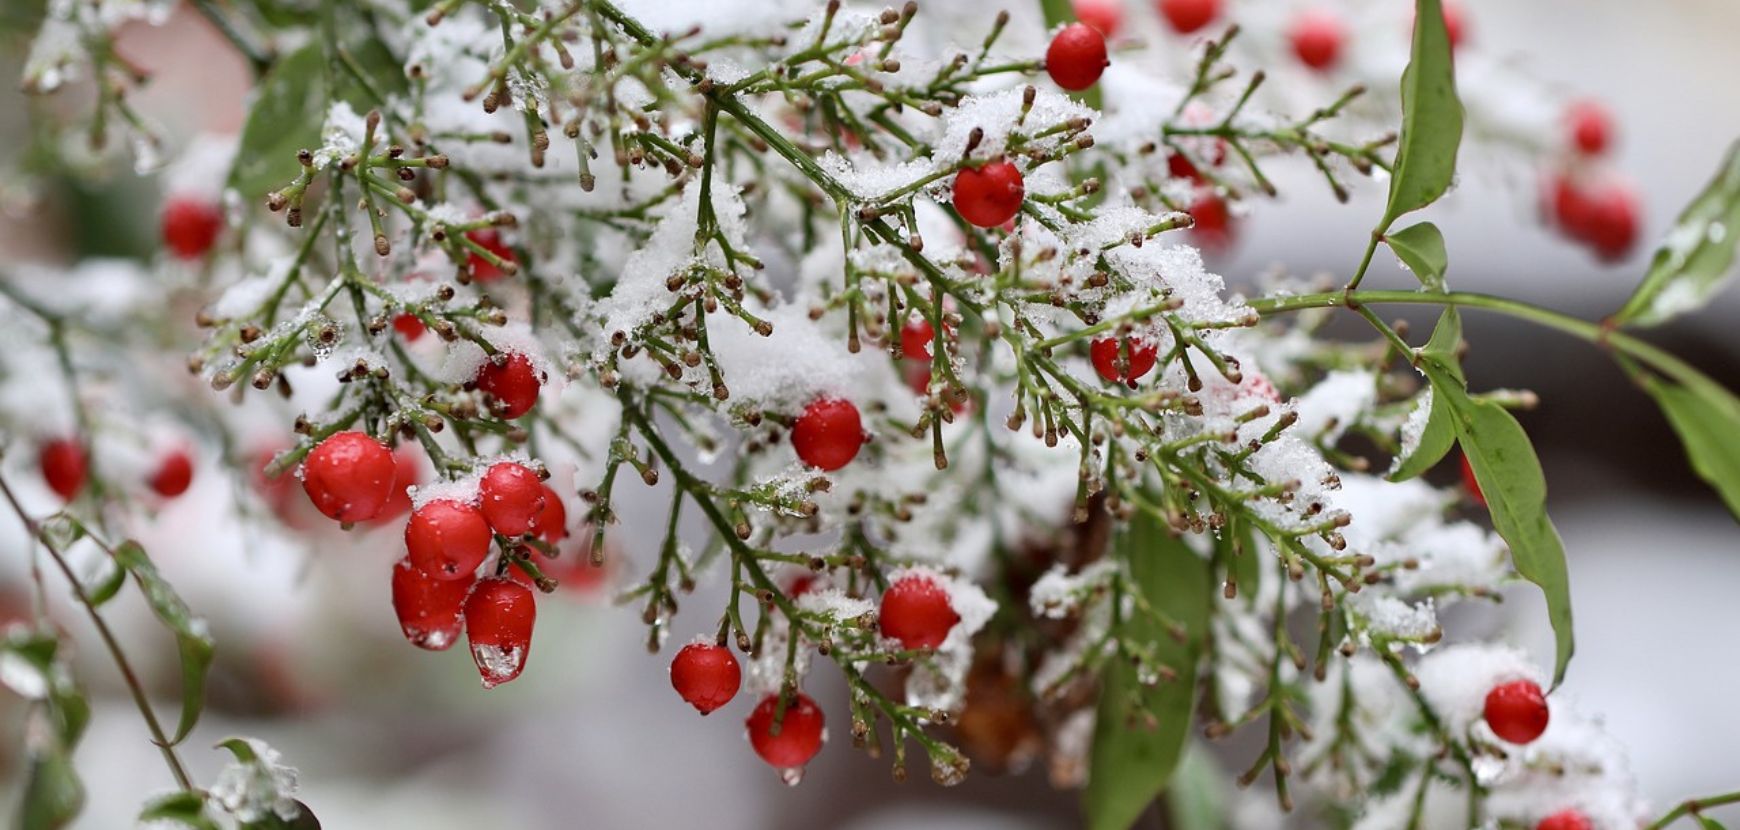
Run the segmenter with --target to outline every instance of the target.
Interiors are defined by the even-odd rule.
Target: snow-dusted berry
[[[421,648],[437,651],[446,650],[456,641],[463,628],[462,608],[475,583],[474,576],[468,573],[461,579],[438,579],[417,568],[407,558],[394,565],[391,582],[392,604],[403,634],[410,643]]]
[[[517,678],[523,669],[528,655],[536,614],[534,592],[509,578],[491,577],[478,582],[465,602],[463,609],[467,639],[484,688],[489,689]]]
[[[1535,830],[1594,830],[1594,825],[1584,814],[1574,809],[1567,809],[1552,814],[1543,819],[1535,826]]]
[[[730,702],[738,691],[741,681],[741,670],[738,660],[727,648],[710,643],[701,642],[688,644],[675,655],[670,668],[672,686],[684,700],[692,705],[703,715],[709,714]]]
[[[392,451],[379,441],[362,432],[346,430],[325,439],[310,452],[302,468],[303,487],[310,500],[321,513],[339,522],[354,522],[375,518],[390,500],[396,476],[396,464]]]
[[[1526,744],[1538,739],[1549,723],[1549,705],[1539,685],[1530,680],[1516,680],[1496,686],[1487,694],[1484,704],[1484,718],[1491,729],[1502,740],[1515,744]]]
[[[756,754],[767,764],[781,770],[796,770],[801,768],[818,753],[824,740],[824,716],[822,711],[808,695],[798,692],[788,701],[782,716],[775,722],[780,700],[779,694],[766,695],[753,711],[746,722],[749,739]]]
[[[1173,30],[1180,34],[1191,34],[1203,28],[1216,19],[1220,13],[1221,0],[1158,0],[1157,9],[1160,14],[1169,24]]]
[[[936,648],[946,640],[949,632],[961,618],[952,606],[947,590],[932,577],[921,573],[909,573],[891,584],[882,596],[879,614],[879,627],[883,636],[897,640],[907,649]]]
[[[545,486],[536,473],[523,465],[513,462],[501,462],[490,467],[482,477],[479,488],[482,514],[496,533],[508,536],[518,536],[527,532],[537,517],[545,508]]]
[[[1063,89],[1074,91],[1085,90],[1097,82],[1109,63],[1105,38],[1098,30],[1083,23],[1075,23],[1064,27],[1054,36],[1046,52],[1045,67],[1052,80]]]
[[[39,450],[39,464],[43,477],[49,488],[65,501],[72,501],[84,487],[88,477],[88,459],[83,446],[75,440],[63,438],[47,441]]]
[[[502,240],[499,232],[493,228],[483,228],[470,231],[465,234],[468,239],[489,252],[505,263],[516,263],[515,256],[512,249]],[[475,251],[468,251],[467,266],[473,280],[486,283],[498,280],[508,272],[487,257]]]
[[[407,553],[412,564],[436,579],[457,580],[468,579],[488,555],[492,536],[481,510],[468,504],[448,499],[441,499],[427,503],[413,512],[405,531]]]
[[[1289,30],[1289,39],[1294,52],[1301,62],[1311,69],[1325,71],[1332,68],[1338,62],[1344,36],[1344,27],[1339,17],[1329,11],[1319,8],[1311,8],[1300,13],[1294,20]]]
[[[418,316],[407,313],[400,313],[393,318],[392,325],[395,331],[407,342],[415,342],[426,332],[426,326]]]
[[[913,316],[902,328],[900,333],[902,352],[903,356],[911,360],[927,362],[931,360],[935,334],[934,327],[927,317]],[[945,325],[945,333],[949,330]]]
[[[539,372],[526,355],[515,352],[485,360],[479,368],[475,381],[477,387],[491,396],[492,410],[501,418],[511,420],[523,416],[537,403],[542,383]]]
[[[824,398],[811,402],[797,418],[791,431],[791,440],[797,455],[804,463],[823,471],[839,470],[854,459],[864,442],[862,423],[858,408],[850,401],[837,398]]]
[[[173,255],[184,260],[197,259],[204,256],[214,245],[224,226],[224,218],[218,203],[195,196],[175,196],[165,202],[161,217],[161,230],[164,244]]]
[[[1009,221],[1019,212],[1025,193],[1023,176],[1014,163],[1000,159],[975,168],[963,168],[956,176],[953,187],[953,205],[962,218],[974,225],[983,228],[998,227]]]
[[[1590,100],[1583,100],[1575,103],[1569,108],[1566,118],[1572,144],[1581,153],[1591,156],[1601,156],[1608,148],[1612,140],[1613,128],[1611,115],[1601,103]]]
[[[190,487],[193,475],[193,465],[191,456],[187,450],[178,448],[170,451],[162,457],[148,480],[149,487],[162,498],[173,498],[186,492]]]
[[[1075,0],[1073,5],[1076,19],[1098,31],[1104,38],[1110,39],[1115,36],[1121,25],[1122,19],[1122,11],[1118,0]]]
[[[1154,368],[1158,355],[1157,346],[1149,341],[1132,337],[1119,338],[1105,337],[1093,340],[1090,344],[1090,358],[1098,374],[1106,381],[1134,386],[1136,381]]]

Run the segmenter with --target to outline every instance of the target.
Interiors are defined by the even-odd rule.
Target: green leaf
[[[1429,222],[1424,222],[1386,234],[1385,240],[1389,246],[1426,289],[1436,292],[1446,291],[1445,275],[1448,265],[1448,257],[1443,235],[1435,225]]]
[[[1210,613],[1213,575],[1208,563],[1173,536],[1150,514],[1142,510],[1119,539],[1114,552],[1126,565],[1149,606],[1178,622],[1187,632],[1186,642],[1179,642],[1157,621],[1138,610],[1125,618],[1119,635],[1153,649],[1157,659],[1177,672],[1177,678],[1149,687],[1141,685],[1131,661],[1114,657],[1105,666],[1084,804],[1090,829],[1121,830],[1130,826],[1169,783],[1189,737],[1198,660]],[[1139,722],[1138,701],[1158,720],[1151,729]]]
[[[1726,830],[1723,824],[1706,816],[1699,815],[1697,818],[1702,830]]]
[[[1048,30],[1070,22],[1074,22],[1076,18],[1071,0],[1039,0],[1045,26]]]
[[[157,570],[142,547],[136,542],[128,540],[115,549],[115,560],[133,575],[153,612],[175,635],[182,669],[182,710],[176,733],[171,740],[171,745],[180,743],[194,727],[203,708],[206,675],[211,663],[215,646],[204,620],[196,617]]]
[[[54,830],[65,827],[81,812],[85,799],[85,791],[73,765],[67,748],[58,745],[54,747],[36,747],[31,750],[32,756],[28,763],[24,788],[20,801],[17,827],[21,830]]]
[[[101,560],[105,566],[105,572],[90,585],[85,587],[86,596],[94,607],[99,607],[111,600],[119,591],[124,584],[127,570],[111,560]]]
[[[190,830],[221,830],[220,826],[205,810],[205,795],[196,792],[180,791],[148,801],[138,818],[138,823],[153,822],[173,823]]]
[[[1654,255],[1649,270],[1630,299],[1609,321],[1616,324],[1657,325],[1685,312],[1702,308],[1731,278],[1737,245],[1740,241],[1740,141],[1731,146],[1720,170],[1698,197],[1689,204]]]
[[[46,714],[61,745],[69,750],[77,744],[90,720],[89,705],[62,659],[59,636],[54,630],[13,627],[0,642],[0,663],[10,663],[0,675],[6,678],[6,685],[23,698],[46,701]]]
[[[1218,767],[1209,751],[1199,743],[1192,743],[1187,749],[1175,774],[1169,800],[1171,827],[1175,830],[1222,830],[1225,825],[1225,784],[1227,778]]]
[[[1404,458],[1400,459],[1387,478],[1392,481],[1403,481],[1419,476],[1436,464],[1451,450],[1455,441],[1454,417],[1446,396],[1439,393],[1434,382],[1427,422],[1413,451]],[[1452,306],[1445,309],[1427,345],[1422,351],[1422,357],[1429,356],[1448,370],[1458,385],[1458,392],[1463,381],[1461,369],[1456,357],[1461,335],[1460,313]]]
[[[1417,0],[1410,61],[1400,82],[1403,118],[1386,211],[1378,229],[1383,232],[1401,215],[1427,206],[1442,196],[1452,183],[1457,152],[1463,128],[1463,108],[1456,91],[1452,51],[1442,15],[1440,0]]]
[[[1562,541],[1545,510],[1546,480],[1526,432],[1508,411],[1493,401],[1469,397],[1463,385],[1436,354],[1424,358],[1421,365],[1432,381],[1436,395],[1444,397],[1450,408],[1456,434],[1489,507],[1495,529],[1508,545],[1516,571],[1542,590],[1556,641],[1553,686],[1560,684],[1574,650],[1568,571]]]
[[[1644,387],[1656,401],[1681,439],[1694,470],[1719,493],[1732,513],[1740,518],[1740,400],[1726,390],[1713,385],[1694,388],[1647,378]]]
[[[257,201],[267,193],[288,183],[299,173],[298,150],[316,148],[325,114],[325,96],[322,75],[324,58],[319,38],[313,38],[309,43],[280,59],[260,81],[243,127],[234,165],[231,170],[228,185],[250,201]]]
[[[269,815],[260,821],[239,823],[239,830],[320,830],[321,826],[319,821],[303,802],[296,800],[296,805],[300,811],[295,818],[288,820],[283,819],[275,815]]]

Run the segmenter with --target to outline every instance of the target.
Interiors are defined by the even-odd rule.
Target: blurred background
[[[843,723],[800,787],[787,790],[743,745],[744,700],[701,720],[668,689],[665,656],[648,656],[636,611],[611,608],[596,590],[541,605],[537,653],[522,680],[484,695],[463,649],[433,657],[402,647],[380,577],[399,551],[393,530],[319,539],[311,559],[265,541],[238,558],[200,543],[217,533],[192,496],[166,510],[148,543],[191,605],[211,617],[221,648],[207,715],[184,752],[198,779],[209,781],[223,758],[205,748],[232,733],[262,736],[301,769],[304,798],[329,827],[544,828],[1073,827],[1077,822],[1073,794],[1052,792],[1041,769],[999,777],[979,774],[946,791],[917,774],[905,785],[890,782],[887,763],[847,750]],[[1543,404],[1522,417],[1542,454],[1552,492],[1550,506],[1569,550],[1580,647],[1563,690],[1628,748],[1642,790],[1661,808],[1681,799],[1740,787],[1740,534],[1717,498],[1693,476],[1663,418],[1602,354],[1583,343],[1497,317],[1468,314],[1468,371],[1474,386],[1533,388]],[[1505,293],[1595,320],[1620,306],[1643,272],[1650,249],[1740,134],[1740,110],[1726,90],[1740,73],[1740,5],[1728,0],[1531,0],[1467,0],[1476,48],[1542,83],[1604,100],[1621,126],[1613,167],[1631,178],[1642,198],[1643,242],[1628,260],[1608,266],[1539,227],[1533,170],[1468,162],[1457,192],[1430,213],[1448,238],[1454,289]],[[1308,167],[1275,167],[1283,198],[1241,219],[1237,245],[1215,265],[1235,288],[1283,263],[1294,273],[1349,274],[1382,203],[1383,189],[1362,182],[1349,205],[1338,207]],[[130,32],[127,53],[157,76],[136,103],[179,135],[238,129],[249,72],[204,21],[182,9],[166,27]],[[97,712],[78,756],[91,796],[79,828],[129,827],[142,797],[172,785],[122,690],[80,618],[67,617]],[[120,180],[57,194],[58,216],[0,216],[0,248],[8,262],[134,251],[155,224],[89,226],[81,200],[128,198],[152,211],[154,186]],[[1732,387],[1740,387],[1740,291],[1650,337]],[[1522,645],[1550,663],[1551,639],[1535,591],[1515,590],[1497,610],[1463,622]],[[136,623],[121,632],[170,712],[176,685],[166,643],[130,591],[113,612]],[[0,84],[0,154],[25,152],[24,106],[15,84]],[[617,534],[628,558],[652,556],[657,540],[634,535],[664,503],[654,491]],[[1370,280],[1390,288],[1412,282],[1383,255]],[[15,797],[16,757],[0,757],[3,798]],[[19,729],[15,699],[0,702],[0,733]],[[830,671],[812,678],[818,700],[842,693]],[[1246,827],[1274,826],[1261,804],[1243,807]],[[203,467],[195,488],[229,488],[231,481]],[[1236,0],[1235,16],[1293,3]],[[5,529],[0,557],[22,560],[15,531]],[[0,75],[17,78],[20,53],[0,53]],[[679,642],[704,623],[678,617]],[[1400,312],[1421,328],[1431,324],[1424,310]],[[1146,3],[1130,1],[1125,14],[1153,16]]]

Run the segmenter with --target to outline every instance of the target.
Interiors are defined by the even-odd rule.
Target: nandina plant
[[[1484,389],[1460,365],[1463,313],[1500,313],[1602,347],[1667,415],[1697,471],[1740,513],[1740,398],[1636,333],[1704,305],[1732,265],[1740,215],[1740,154],[1731,154],[1655,255],[1632,300],[1600,323],[1446,284],[1450,246],[1434,224],[1409,218],[1446,195],[1458,167],[1521,156],[1541,171],[1545,223],[1611,261],[1638,242],[1638,201],[1606,165],[1619,128],[1596,101],[1570,101],[1550,135],[1463,129],[1498,116],[1461,101],[1454,56],[1480,47],[1460,6],[1421,0],[1385,25],[1356,27],[1328,0],[1242,35],[1234,14],[1282,15],[1204,0],[1042,2],[928,19],[922,10],[820,2],[803,18],[710,15],[706,4],[614,0],[193,3],[246,60],[257,80],[241,134],[176,147],[153,131],[131,94],[150,80],[115,47],[125,22],[161,23],[154,5],[48,2],[24,71],[35,95],[86,82],[94,94],[39,113],[54,163],[106,153],[177,170],[161,201],[161,250],[141,262],[0,271],[4,382],[47,384],[35,407],[0,409],[6,459],[0,491],[51,567],[37,570],[32,621],[6,631],[4,682],[32,700],[22,826],[63,827],[83,806],[72,754],[89,714],[44,597],[69,589],[127,682],[176,789],[144,806],[140,820],[197,828],[319,826],[275,752],[254,740],[224,741],[236,762],[208,786],[189,777],[178,747],[198,722],[215,639],[128,535],[158,505],[195,487],[195,470],[229,470],[244,488],[222,497],[243,519],[315,538],[378,527],[396,565],[367,573],[410,645],[439,653],[464,637],[484,690],[539,671],[537,609],[571,585],[601,582],[647,623],[649,649],[675,653],[626,670],[669,673],[673,717],[744,717],[747,748],[794,785],[814,758],[854,747],[889,757],[897,778],[919,762],[943,785],[1045,756],[1055,786],[1081,789],[1090,826],[1127,827],[1169,788],[1191,741],[1249,735],[1222,754],[1238,784],[1271,786],[1277,806],[1331,826],[1635,827],[1647,818],[1625,764],[1590,717],[1552,695],[1574,654],[1566,552],[1545,510],[1545,478],[1515,411],[1532,395]],[[1355,271],[1334,285],[1276,276],[1231,290],[1206,264],[1276,189],[1270,169],[1303,164],[1340,200],[1358,186],[1389,193]],[[130,577],[177,641],[184,699],[173,730],[159,721],[102,611]],[[1551,665],[1439,623],[1441,607],[1488,601],[1519,582],[1543,594],[1557,645]],[[662,526],[619,522],[638,480],[669,502]],[[1394,304],[1434,307],[1436,326],[1413,333],[1378,311]],[[1320,331],[1332,311],[1364,321],[1370,342],[1335,342]],[[1359,77],[1369,67],[1386,51],[1407,59],[1402,77]],[[1686,802],[1653,826],[1740,799],[1734,794]],[[162,348],[189,317],[201,333],[172,361]],[[844,697],[804,691],[818,671],[842,674]],[[162,370],[171,361],[208,390],[182,396]],[[988,738],[1015,711],[1025,750]],[[710,581],[721,587],[718,606],[677,598]],[[92,299],[154,285],[124,309]],[[1439,466],[1464,472],[1449,489],[1423,480]],[[70,565],[81,549],[99,554],[94,578]],[[678,533],[685,514],[705,523],[701,539]],[[1274,93],[1273,75],[1310,79]]]

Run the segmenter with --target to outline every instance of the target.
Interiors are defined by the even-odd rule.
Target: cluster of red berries
[[[814,700],[799,691],[782,701],[781,694],[766,694],[757,704],[746,721],[747,734],[754,751],[765,763],[784,772],[797,772],[819,752],[824,741],[824,713]],[[882,636],[909,650],[934,649],[942,645],[960,617],[951,606],[947,590],[927,573],[913,572],[900,577],[882,594],[878,625]],[[703,640],[690,643],[676,653],[669,670],[674,691],[704,716],[727,705],[738,694],[743,674],[738,660],[725,645]],[[794,583],[789,592],[794,596],[806,590],[811,582]]]
[[[1610,115],[1604,107],[1594,101],[1582,101],[1573,105],[1566,114],[1566,134],[1568,149],[1564,162],[1546,175],[1541,209],[1548,222],[1571,240],[1587,245],[1602,261],[1613,262],[1623,259],[1631,252],[1639,236],[1639,199],[1631,188],[1600,169],[1600,163],[1608,154],[1614,142],[1615,129]]]
[[[1539,685],[1530,680],[1516,680],[1497,685],[1489,691],[1484,702],[1483,717],[1495,735],[1505,742],[1521,745],[1535,741],[1546,731],[1550,718],[1550,709],[1546,697]],[[1536,825],[1536,830],[1592,830],[1592,822],[1576,809],[1566,809],[1547,816]]]
[[[89,461],[86,450],[76,439],[56,438],[43,443],[38,452],[38,465],[45,482],[51,490],[64,501],[71,502],[82,492],[89,478]],[[150,490],[165,499],[172,499],[186,492],[191,485],[194,472],[191,451],[184,447],[175,447],[162,454],[143,482]]]

